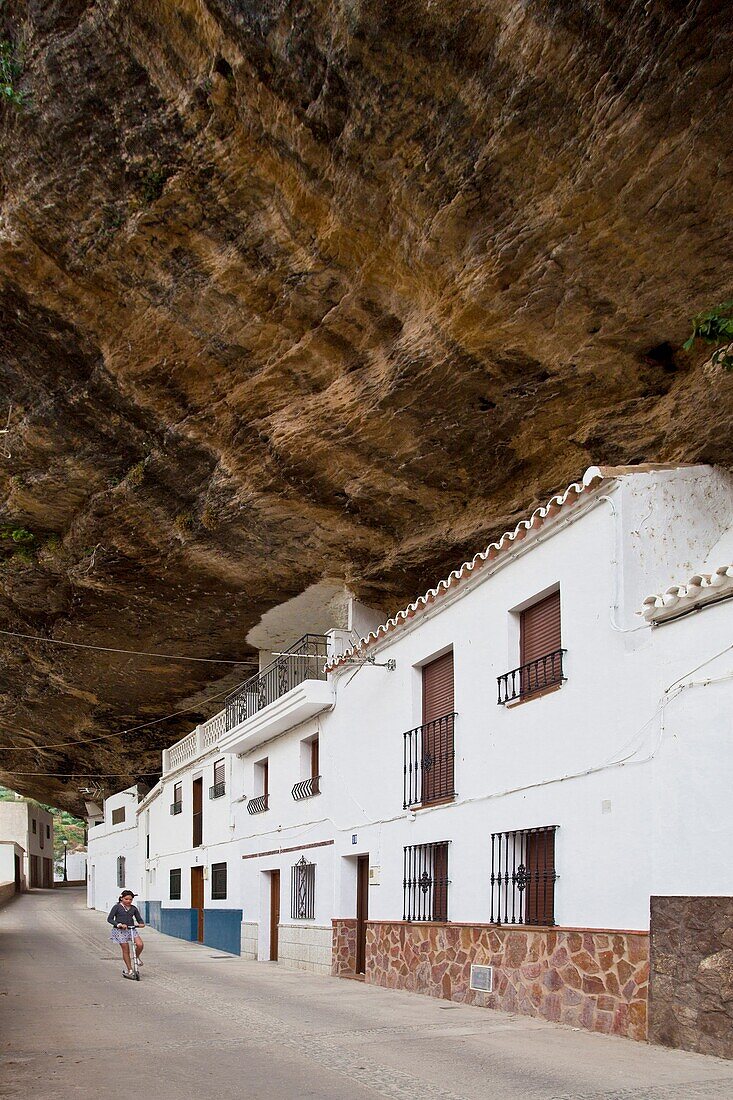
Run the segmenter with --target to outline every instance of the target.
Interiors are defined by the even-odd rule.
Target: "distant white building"
[[[0,840],[13,842],[23,849],[23,860],[22,877],[25,883],[25,889],[42,888],[53,888],[54,819],[52,815],[35,803],[24,799],[0,802]]]
[[[64,880],[64,861],[63,854],[54,869],[54,876],[55,882],[61,882],[66,881],[70,883],[78,883],[86,881],[87,854],[86,849],[76,849],[67,851],[66,858],[66,880]]]
[[[134,785],[105,799],[102,822],[89,828],[87,846],[87,907],[107,913],[117,901],[122,888],[128,888],[139,894],[139,856],[137,842],[137,819],[138,791]]]
[[[248,639],[261,650],[260,671],[231,695],[224,710],[164,753],[162,780],[138,806],[139,890],[160,929],[254,958],[341,975],[363,974],[367,982],[534,1015],[602,1032],[646,1038],[649,983],[650,896],[733,894],[733,866],[720,856],[733,842],[733,770],[731,604],[733,578],[733,478],[707,466],[594,468],[387,623],[348,597],[325,599],[321,585],[270,613]]]

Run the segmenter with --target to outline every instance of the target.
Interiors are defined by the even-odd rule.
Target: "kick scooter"
[[[131,969],[133,976],[133,980],[140,981],[140,972],[137,955],[135,947],[135,937],[136,929],[134,926],[130,928],[130,955]],[[126,971],[122,973],[126,976]]]

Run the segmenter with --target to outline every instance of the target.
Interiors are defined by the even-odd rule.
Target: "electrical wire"
[[[130,733],[164,722],[170,719],[200,709],[196,706],[192,705],[157,719],[117,732],[79,740],[45,745],[9,746],[0,747],[0,752],[20,751],[37,751],[47,750],[51,751],[63,748],[93,743],[110,739],[118,738]],[[230,693],[231,689],[228,688],[207,697],[207,700],[214,700]]]
[[[74,778],[82,780],[88,780],[104,778],[113,778],[141,776],[147,777],[159,775],[159,771],[147,773],[136,772],[83,774],[78,772],[61,773],[14,771],[10,771],[0,768],[3,775],[26,776],[42,776],[68,778]]]
[[[0,635],[29,641],[95,651],[111,653],[129,656],[139,656],[190,662],[238,665],[250,664],[252,660],[240,660],[200,658],[145,651],[130,650],[79,643],[10,631],[0,629]]]

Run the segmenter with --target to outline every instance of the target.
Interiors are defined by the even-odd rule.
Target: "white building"
[[[123,888],[128,888],[139,894],[139,863],[137,837],[137,819],[138,791],[134,785],[105,799],[102,822],[89,828],[87,848],[87,907],[107,913],[117,901]]]
[[[222,712],[164,754],[162,782],[140,803],[138,849],[146,852],[144,898],[160,928],[255,958],[344,975],[364,973],[364,980],[639,1038],[647,1035],[651,895],[733,895],[733,867],[719,856],[733,841],[730,606],[724,601],[733,590],[733,487],[731,475],[706,466],[590,469],[582,479],[378,629],[373,613],[343,599],[339,616],[318,586],[268,615],[249,638],[263,653],[259,674],[236,691]],[[314,631],[280,654],[288,630]]]
[[[24,850],[22,876],[27,889],[53,887],[53,867],[54,825],[53,816],[34,802],[21,799],[0,802],[0,840],[13,842]]]
[[[67,850],[66,857],[66,881],[64,877],[64,859],[63,854],[54,869],[54,882],[82,883],[86,881],[87,856],[86,849]]]

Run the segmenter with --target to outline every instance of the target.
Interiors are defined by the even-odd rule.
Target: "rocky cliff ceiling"
[[[0,416],[11,428],[1,439],[0,627],[103,646],[248,661],[245,634],[267,609],[326,577],[345,580],[366,602],[391,611],[590,464],[672,459],[732,463],[733,378],[680,351],[693,313],[731,294],[733,19],[729,4],[710,0],[66,0],[6,0],[0,7],[0,35],[20,62],[15,87],[24,104],[0,103]],[[159,767],[159,750],[219,706],[205,698],[237,683],[249,667],[186,664],[3,640],[0,687],[0,779],[23,792],[78,808],[80,775],[104,776],[109,789]],[[125,738],[108,735],[186,707],[189,713]]]

